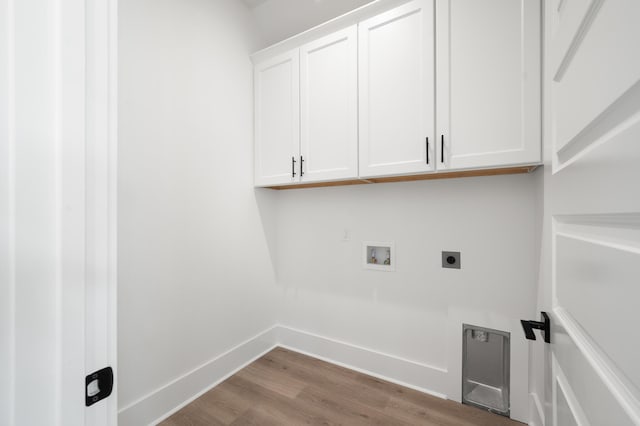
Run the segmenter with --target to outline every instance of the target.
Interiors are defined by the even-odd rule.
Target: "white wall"
[[[260,35],[259,48],[263,48],[297,34],[373,1],[374,0],[268,0],[253,8],[252,12]]]
[[[516,419],[527,420],[527,347],[518,320],[532,316],[535,304],[536,262],[536,176],[526,175],[460,179],[286,191],[252,189],[252,68],[247,55],[253,51],[367,2],[318,2],[271,0],[255,8],[252,15],[236,0],[138,0],[120,3],[120,19],[119,352],[119,406],[124,411],[171,382],[277,322],[287,326],[448,371],[446,384],[435,391],[460,399],[461,330],[463,322],[512,332],[512,411]],[[397,272],[389,273],[362,270],[362,244],[364,240],[395,241],[397,253]],[[442,270],[440,250],[461,250],[463,270]],[[257,21],[263,33],[259,39],[251,36]]]
[[[526,421],[528,417],[528,347],[518,320],[532,316],[535,304],[536,264],[536,175],[505,176],[283,191],[278,194],[278,282],[282,298],[280,323],[299,329],[435,367],[448,370],[448,384],[446,389],[431,389],[458,400],[460,396],[462,322],[512,332],[512,412],[515,418]],[[370,271],[362,269],[362,241],[395,241],[397,263],[395,272]],[[441,250],[462,251],[462,270],[441,269]],[[350,241],[342,241],[346,229]]]
[[[252,67],[249,57],[255,46],[248,9],[238,0],[134,0],[120,2],[119,138],[119,407],[123,409],[275,323],[274,304],[274,271],[268,243],[275,231],[270,192],[255,192],[253,188],[252,87]]]

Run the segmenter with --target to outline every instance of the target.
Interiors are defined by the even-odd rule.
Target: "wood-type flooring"
[[[523,426],[519,422],[475,408],[429,395],[282,348],[276,348],[232,376],[162,422],[162,426],[247,425],[274,426],[293,425],[386,425],[463,426]]]

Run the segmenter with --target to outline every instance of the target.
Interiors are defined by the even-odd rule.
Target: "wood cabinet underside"
[[[524,166],[501,168],[447,172],[422,174],[418,175],[395,176],[353,179],[339,181],[317,182],[302,184],[279,185],[266,187],[270,189],[281,190],[311,188],[354,185],[397,182],[402,182],[437,179],[445,179],[469,177],[520,174],[529,173],[535,171],[540,165]]]

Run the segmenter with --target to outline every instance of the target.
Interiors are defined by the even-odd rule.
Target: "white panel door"
[[[359,126],[360,132],[359,173],[361,177],[422,173],[434,170],[434,49],[434,0],[419,0],[410,2],[359,24]]]
[[[540,52],[540,26],[541,0],[437,0],[437,137],[437,169],[466,169],[537,163],[541,161]]]
[[[288,184],[299,181],[299,170],[297,166],[299,159],[300,125],[299,72],[299,50],[295,49],[282,55],[270,59],[255,66],[254,74],[255,106],[255,185],[264,186],[282,184]]]
[[[546,405],[552,408],[546,415],[548,425],[639,425],[640,420],[640,331],[637,326],[638,304],[640,292],[640,58],[638,47],[640,36],[640,4],[637,0],[591,1],[552,0],[546,11],[546,41],[549,58],[545,72],[547,108],[545,135],[553,163],[553,171],[545,175],[545,218],[549,243],[550,272],[543,282],[548,296],[543,307],[552,313],[552,342],[546,353],[547,379]]]
[[[357,41],[357,25],[348,28],[317,40],[300,48],[301,144],[300,172],[302,181],[306,182],[357,177],[358,137],[358,110]]]

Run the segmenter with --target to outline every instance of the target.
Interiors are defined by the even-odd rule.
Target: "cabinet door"
[[[360,97],[359,114],[360,143],[359,158],[359,172],[361,177],[400,174],[421,173],[434,170],[434,57],[434,0],[413,1],[363,22],[359,26],[359,93]]]
[[[353,26],[310,43],[300,48],[301,112],[301,156],[304,161],[302,181],[306,182],[357,177],[358,134],[357,99],[357,27]]]
[[[438,169],[465,169],[536,163],[541,160],[540,56],[540,0],[437,0],[437,65]]]
[[[300,124],[299,91],[299,49],[295,50],[256,65],[254,70],[255,110],[255,185],[260,186],[265,186],[290,183],[297,181],[299,176],[299,134]]]

